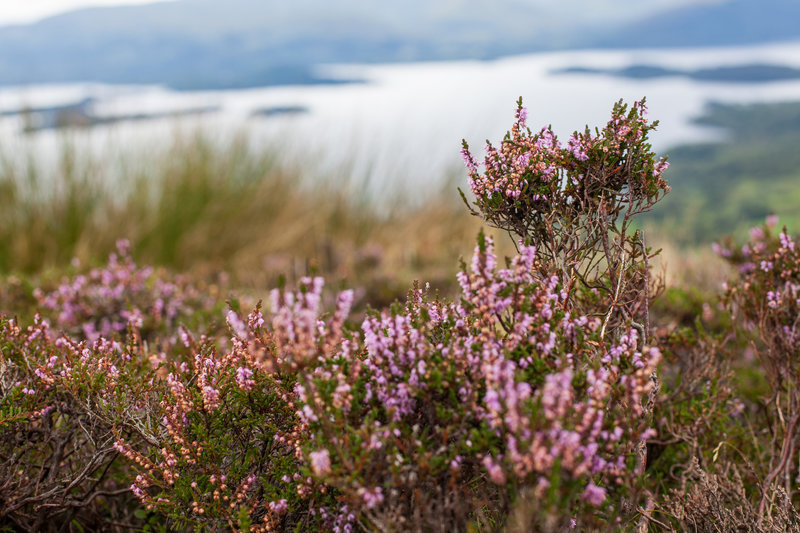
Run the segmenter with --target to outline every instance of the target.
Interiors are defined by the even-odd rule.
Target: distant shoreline
[[[668,77],[683,77],[698,81],[729,83],[767,83],[771,82],[796,80],[800,79],[800,69],[790,67],[782,65],[764,64],[754,64],[685,70],[673,69],[650,65],[633,65],[618,69],[602,69],[587,67],[571,67],[554,70],[553,74],[580,74],[607,75],[624,78],[641,80]]]

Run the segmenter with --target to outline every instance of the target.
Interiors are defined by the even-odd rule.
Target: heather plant
[[[677,526],[668,531],[695,531],[703,533],[726,533],[732,531],[744,531],[758,533],[774,533],[790,531],[797,531],[800,526],[800,513],[790,505],[785,505],[785,495],[779,487],[776,492],[777,500],[784,505],[778,506],[766,516],[759,512],[751,499],[739,468],[733,463],[729,463],[717,473],[706,472],[700,465],[698,460],[694,458],[685,470],[683,487],[679,490],[674,490],[666,499],[666,512],[675,519]]]
[[[0,480],[0,524],[28,531],[55,531],[76,524],[83,528],[108,530],[133,527],[141,522],[135,515],[136,505],[130,494],[127,469],[116,459],[118,455],[113,446],[116,433],[124,434],[131,442],[138,443],[141,438],[134,420],[147,415],[148,407],[150,365],[139,356],[137,346],[104,339],[80,342],[65,336],[55,336],[41,317],[37,316],[33,325],[23,328],[14,320],[0,316]]]
[[[738,275],[724,284],[722,302],[730,317],[727,328],[715,335],[700,328],[693,334],[684,333],[664,340],[666,359],[678,358],[678,364],[668,365],[666,369],[679,372],[680,380],[665,379],[666,388],[672,389],[669,396],[661,399],[657,408],[660,438],[658,444],[664,446],[664,457],[657,459],[654,471],[667,467],[675,482],[660,507],[672,531],[694,530],[703,531],[794,531],[800,527],[800,517],[796,505],[796,474],[797,414],[795,384],[797,368],[796,352],[792,344],[797,323],[797,257],[795,241],[785,230],[776,231],[778,217],[770,216],[764,225],[751,229],[749,242],[737,247],[731,238],[713,246],[716,252],[737,267]]]
[[[800,436],[800,414],[797,377],[800,370],[798,362],[798,341],[800,333],[800,252],[793,237],[787,234],[786,228],[776,234],[777,218],[771,215],[763,226],[753,228],[750,232],[751,241],[734,250],[730,242],[722,246],[717,245],[718,252],[738,266],[740,278],[726,286],[725,300],[731,312],[744,326],[739,333],[748,341],[750,349],[762,366],[769,388],[769,393],[763,404],[771,430],[771,440],[768,446],[768,466],[761,482],[761,497],[757,508],[759,517],[763,517],[774,506],[792,509],[792,499],[797,492],[795,480],[799,473],[796,458],[796,450]],[[783,497],[778,499],[778,488],[782,489]]]
[[[64,279],[56,289],[48,293],[38,288],[34,294],[43,312],[52,315],[54,327],[72,336],[94,341],[100,338],[120,338],[131,325],[146,339],[153,340],[157,335],[166,340],[175,343],[179,319],[187,320],[190,314],[198,314],[201,309],[211,307],[210,298],[201,296],[199,291],[186,280],[179,277],[172,280],[157,274],[152,267],[138,267],[130,255],[130,246],[127,240],[118,240],[116,253],[110,253],[105,267],[92,269],[86,274],[80,274]]]
[[[661,387],[653,409],[653,418],[657,436],[648,440],[647,468],[648,484],[654,494],[654,514],[662,525],[669,524],[666,531],[682,531],[708,527],[714,520],[718,520],[719,531],[729,530],[729,518],[742,514],[748,516],[752,491],[746,493],[745,487],[753,487],[760,481],[754,474],[753,463],[757,463],[758,446],[753,439],[747,416],[745,403],[741,400],[731,359],[735,349],[728,329],[720,333],[704,330],[699,317],[693,327],[681,326],[657,337],[664,357],[659,372]]]
[[[303,462],[302,447],[308,435],[296,397],[304,369],[330,357],[342,334],[343,320],[352,301],[352,292],[341,293],[336,312],[328,323],[320,322],[322,279],[304,279],[298,293],[273,294],[273,312],[268,323],[258,307],[243,322],[232,309],[227,316],[231,336],[229,349],[223,350],[209,337],[194,338],[183,329],[180,336],[191,357],[191,362],[166,364],[165,386],[160,389],[157,409],[146,430],[148,438],[140,451],[121,438],[113,445],[128,459],[137,473],[131,489],[146,509],[164,514],[176,527],[226,528],[248,531],[308,530],[326,522],[320,511],[328,507],[327,487],[316,482]]]
[[[621,101],[614,106],[611,118],[603,130],[574,132],[564,147],[549,127],[534,133],[526,126],[527,112],[519,99],[515,123],[498,148],[487,142],[482,173],[466,142],[462,151],[468,170],[470,188],[475,197],[473,213],[482,217],[491,225],[520,236],[526,244],[535,245],[542,264],[560,274],[571,285],[577,281],[593,295],[583,304],[608,309],[603,330],[632,320],[643,339],[649,335],[647,311],[650,301],[649,260],[652,256],[641,233],[635,230],[633,224],[635,216],[647,211],[670,190],[661,174],[669,167],[664,158],[657,159],[647,138],[658,122],[647,122],[645,101],[635,102],[630,108]],[[572,297],[573,305],[580,300]]]
[[[349,339],[338,356],[314,372],[309,386],[301,391],[306,403],[303,414],[312,435],[308,456],[315,474],[338,489],[347,508],[372,528],[388,531],[403,528],[415,530],[464,529],[472,519],[489,528],[502,524],[513,502],[527,495],[543,503],[541,516],[531,516],[526,527],[558,528],[580,520],[583,527],[610,523],[612,501],[634,496],[642,469],[635,449],[651,432],[643,403],[653,386],[650,377],[660,356],[655,347],[639,351],[635,328],[606,350],[599,344],[600,320],[571,315],[565,309],[566,290],[558,277],[538,278],[534,248],[523,246],[507,267],[499,270],[491,241],[482,239],[469,266],[460,273],[461,302],[448,304],[429,298],[425,291],[413,289],[405,308],[368,317],[362,325],[363,349]]]

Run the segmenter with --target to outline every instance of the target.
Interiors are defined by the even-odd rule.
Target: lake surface
[[[621,98],[631,102],[646,95],[651,118],[661,121],[652,142],[657,150],[664,152],[678,144],[721,138],[721,132],[691,124],[709,102],[742,103],[800,100],[800,80],[759,83],[729,83],[694,81],[680,76],[640,80],[593,74],[558,74],[554,71],[576,66],[598,69],[619,69],[640,64],[680,70],[759,63],[800,68],[800,42],[762,46],[674,50],[582,51],[533,54],[493,60],[383,65],[333,65],[322,67],[326,76],[365,80],[362,84],[278,87],[228,91],[175,92],[159,87],[117,86],[86,84],[0,88],[0,112],[72,104],[92,97],[91,110],[96,116],[157,115],[161,118],[118,122],[69,131],[47,129],[23,134],[25,116],[17,115],[0,116],[0,155],[23,164],[29,153],[45,164],[58,165],[58,153],[66,135],[77,149],[107,159],[135,152],[142,165],[147,163],[140,156],[165,150],[176,135],[191,135],[200,130],[210,139],[223,144],[241,134],[256,148],[277,150],[287,162],[299,161],[310,175],[346,176],[370,183],[374,189],[416,195],[450,175],[461,172],[460,146],[464,137],[479,155],[485,140],[498,141],[512,124],[516,99],[522,95],[532,130],[549,123],[563,138],[586,125],[603,127],[614,102]],[[168,117],[163,114],[205,108],[203,114]],[[254,112],[271,108],[279,112],[258,115]]]

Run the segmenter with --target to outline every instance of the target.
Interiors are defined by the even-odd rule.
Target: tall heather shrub
[[[627,321],[639,329],[641,338],[648,337],[649,273],[648,260],[650,256],[641,233],[633,230],[635,216],[649,209],[670,190],[661,174],[669,167],[665,159],[656,157],[648,141],[649,134],[658,124],[647,120],[645,101],[636,102],[629,108],[620,101],[614,106],[611,118],[603,130],[575,132],[564,147],[549,127],[534,133],[526,126],[527,112],[519,99],[515,124],[497,148],[487,141],[482,173],[466,142],[462,151],[468,170],[470,188],[475,197],[473,213],[482,217],[491,225],[517,235],[527,244],[535,245],[543,273],[558,273],[571,291],[575,284],[592,292],[588,297],[571,296],[569,304],[582,306],[585,312],[596,313],[606,311],[602,330],[620,326]]]

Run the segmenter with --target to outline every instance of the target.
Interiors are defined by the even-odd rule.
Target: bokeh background
[[[522,96],[533,128],[550,124],[562,138],[586,125],[603,127],[614,101],[647,98],[651,118],[661,121],[652,144],[673,163],[667,174],[673,192],[642,221],[650,244],[662,248],[667,277],[712,289],[721,277],[710,244],[728,234],[741,235],[773,213],[794,232],[800,212],[800,4],[791,0],[619,0],[556,2],[533,0],[326,0],[176,0],[165,2],[40,0],[0,5],[0,276],[13,285],[35,276],[53,280],[67,270],[102,261],[120,237],[130,239],[135,257],[143,262],[259,292],[283,279],[319,272],[341,284],[361,286],[366,300],[377,305],[401,295],[415,278],[448,290],[459,257],[469,254],[480,224],[463,207],[456,188],[467,185],[459,152],[463,138],[478,152],[486,139],[499,140],[512,123],[516,99]]]

